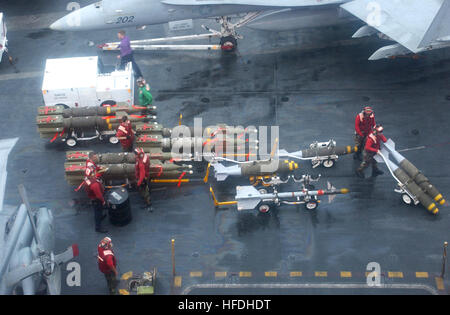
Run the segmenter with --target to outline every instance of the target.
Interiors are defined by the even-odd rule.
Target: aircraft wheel
[[[66,139],[65,142],[67,146],[72,147],[76,146],[77,142],[78,141],[74,138],[72,137],[70,137]]]
[[[316,200],[311,200],[306,203],[305,204],[306,209],[311,211],[316,209],[318,206],[318,204]]]
[[[237,39],[232,36],[225,36],[220,39],[220,43],[222,51],[227,52],[232,52],[236,49],[237,45]]]
[[[407,194],[405,192],[401,197],[403,202],[408,205],[411,205],[413,202],[412,198]]]

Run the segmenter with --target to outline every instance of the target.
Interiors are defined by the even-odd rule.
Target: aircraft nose
[[[73,11],[61,18],[56,21],[49,26],[51,30],[60,31],[77,31],[94,29],[101,26],[101,22],[103,19],[101,16],[101,11],[93,5],[90,5],[74,11]]]

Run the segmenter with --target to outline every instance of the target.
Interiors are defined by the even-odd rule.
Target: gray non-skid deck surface
[[[349,24],[340,27],[285,33],[273,33],[241,30],[246,39],[241,41],[237,58],[221,58],[217,52],[136,52],[136,59],[152,88],[160,122],[167,126],[176,125],[180,112],[186,125],[192,124],[194,117],[202,117],[205,123],[226,123],[232,125],[280,126],[280,147],[290,151],[305,147],[315,141],[325,141],[332,138],[342,145],[352,144],[354,117],[363,105],[370,104],[375,108],[377,120],[385,125],[385,135],[395,140],[399,149],[427,145],[426,149],[405,152],[405,156],[424,172],[446,197],[450,197],[448,157],[450,151],[449,102],[450,50],[434,51],[417,60],[405,58],[372,62],[366,61],[373,51],[385,44],[376,39],[350,40],[359,24]],[[131,271],[140,272],[156,267],[159,273],[157,293],[182,292],[171,290],[170,238],[176,238],[176,266],[178,275],[182,276],[182,286],[205,282],[262,283],[273,280],[265,275],[264,271],[277,271],[278,280],[305,282],[323,280],[314,271],[328,271],[326,281],[349,281],[340,277],[340,271],[352,271],[353,282],[364,282],[365,266],[372,261],[379,262],[388,282],[425,283],[435,287],[434,276],[440,272],[442,243],[449,238],[449,208],[442,206],[440,216],[432,217],[423,208],[405,206],[394,191],[395,182],[388,174],[373,180],[360,180],[354,176],[355,163],[351,157],[343,156],[333,169],[313,168],[307,163],[300,163],[300,173],[322,174],[321,188],[329,180],[337,187],[348,187],[353,193],[337,197],[332,204],[323,202],[315,213],[286,206],[268,216],[239,213],[234,208],[215,210],[206,185],[186,185],[179,188],[173,187],[154,193],[154,213],[148,213],[141,209],[142,200],[135,192],[131,194],[134,220],[123,229],[107,225],[115,246],[121,272]],[[63,294],[106,293],[106,285],[97,268],[95,254],[97,243],[103,236],[94,232],[93,215],[82,192],[77,193],[65,182],[63,167],[65,148],[40,139],[35,126],[36,107],[42,105],[41,88],[43,67],[47,58],[100,55],[106,64],[115,64],[115,53],[102,53],[87,44],[115,41],[115,30],[64,34],[40,29],[64,13],[65,4],[58,1],[37,1],[30,7],[23,1],[3,7],[11,24],[9,39],[11,53],[18,58],[17,73],[5,62],[0,65],[0,100],[2,123],[1,138],[20,137],[9,158],[5,203],[15,206],[19,201],[16,185],[24,182],[33,206],[45,205],[54,209],[57,224],[58,250],[63,249],[73,243],[79,243],[82,280],[81,288],[70,288],[63,284]],[[130,28],[129,33],[132,38],[167,36],[167,26],[154,26],[143,32]],[[95,141],[78,147],[104,152],[121,150],[117,147]],[[215,187],[220,200],[232,199],[234,187],[231,182]],[[404,278],[388,278],[387,271],[402,271]],[[215,271],[229,271],[225,280],[215,280]],[[289,278],[289,271],[303,271],[303,278]],[[417,279],[414,272],[429,271],[429,278]],[[239,271],[253,272],[251,278],[239,277]],[[190,271],[202,271],[201,277],[191,277]],[[200,31],[200,22],[195,22],[196,31]]]

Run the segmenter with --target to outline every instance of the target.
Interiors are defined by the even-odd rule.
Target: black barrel
[[[106,194],[106,199],[108,203],[108,207],[109,217],[111,224],[118,226],[124,226],[131,222],[132,216],[129,198],[128,192],[124,187],[119,187],[108,190]]]

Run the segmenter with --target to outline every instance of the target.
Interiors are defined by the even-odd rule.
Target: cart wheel
[[[411,205],[413,202],[412,198],[407,194],[405,193],[403,193],[401,197],[403,202],[408,205]]]
[[[255,187],[261,195],[262,194],[273,193],[273,189],[274,190],[272,186],[267,186],[259,185]]]
[[[65,141],[67,146],[72,147],[76,146],[77,142],[77,140],[75,138],[71,137],[67,138]]]
[[[309,210],[315,210],[318,206],[318,202],[314,200],[311,200],[306,203],[305,204],[306,209]]]
[[[260,211],[258,212],[264,213],[268,213],[270,210],[270,206],[266,204],[261,204],[263,205],[260,205],[258,209]]]
[[[260,194],[267,194],[268,193],[267,189],[263,188],[259,188],[258,191]]]
[[[335,161],[331,159],[330,159],[323,161],[323,166],[327,168],[331,168],[334,165]]]
[[[119,140],[116,136],[110,136],[112,137],[108,137],[110,138],[108,139],[111,144],[116,144],[120,141]]]
[[[113,100],[107,100],[103,102],[99,105],[102,107],[109,106],[115,106],[117,103]]]
[[[55,105],[58,106],[62,106],[66,109],[70,108],[69,107],[68,105],[62,103],[58,103],[58,104]]]

